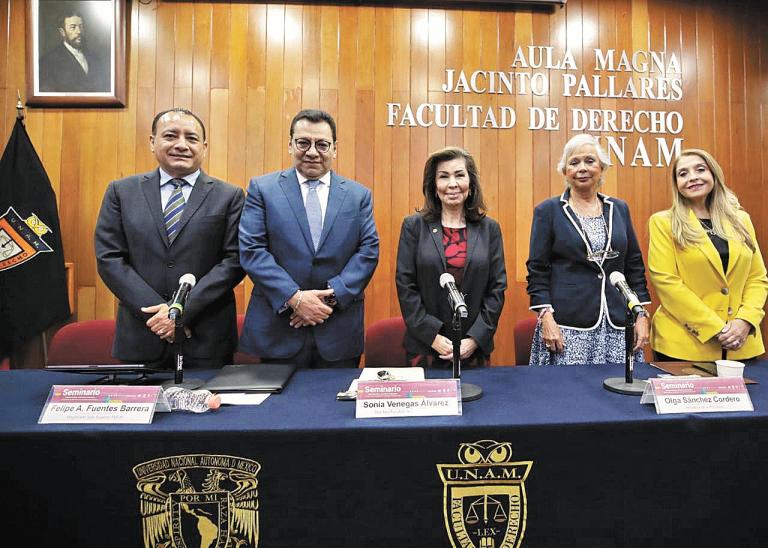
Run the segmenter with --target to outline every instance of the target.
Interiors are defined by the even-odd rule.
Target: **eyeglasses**
[[[618,258],[621,252],[608,249],[609,250],[600,250],[587,254],[587,260],[592,262],[601,263],[605,261],[605,260]]]
[[[297,139],[293,139],[293,143],[296,149],[302,152],[306,152],[311,148],[313,144],[316,151],[321,154],[325,154],[331,149],[332,143],[325,140],[312,141],[312,140],[301,138]]]

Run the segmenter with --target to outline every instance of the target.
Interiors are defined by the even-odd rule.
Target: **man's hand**
[[[168,318],[169,308],[165,302],[157,305],[146,307],[142,307],[140,311],[147,313],[154,314],[146,323],[147,327],[155,334],[159,336],[163,340],[170,342],[174,342],[175,328],[174,321]]]
[[[333,289],[326,289],[322,290],[300,290],[289,299],[288,304],[294,311],[290,318],[290,325],[295,328],[299,328],[305,326],[314,326],[322,323],[332,314],[333,309],[324,303],[323,298],[333,294]]]

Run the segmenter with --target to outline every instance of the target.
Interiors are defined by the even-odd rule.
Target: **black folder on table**
[[[285,364],[259,363],[261,364],[235,364],[226,366],[202,387],[213,392],[241,392],[264,393],[281,393],[296,369],[295,365]]]

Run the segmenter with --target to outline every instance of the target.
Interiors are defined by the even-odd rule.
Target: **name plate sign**
[[[742,377],[693,378],[676,377],[649,379],[649,385],[646,390],[653,399],[658,414],[748,411],[755,411]],[[647,400],[646,395],[642,399]]]
[[[104,386],[82,385],[53,385],[38,421],[39,424],[77,424],[100,423],[123,424],[148,424],[152,422],[155,409],[163,389],[158,386]]]
[[[358,386],[356,405],[356,418],[374,418],[420,416],[450,416],[461,415],[462,411],[459,384],[457,379],[438,379],[418,381],[359,381]]]

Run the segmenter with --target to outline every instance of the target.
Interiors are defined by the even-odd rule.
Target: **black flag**
[[[70,316],[62,242],[55,195],[43,166],[21,121],[17,119],[11,136],[0,161],[0,359],[12,353],[24,341],[42,332],[55,323],[65,320]]]

